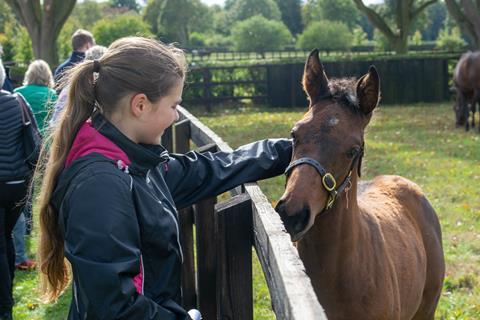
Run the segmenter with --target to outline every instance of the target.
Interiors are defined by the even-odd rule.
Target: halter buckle
[[[322,183],[326,190],[330,192],[334,191],[336,187],[336,181],[332,174],[328,173],[326,173],[322,178]]]

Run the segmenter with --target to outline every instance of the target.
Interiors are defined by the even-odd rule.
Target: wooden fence
[[[303,63],[247,65],[216,67],[206,67],[192,68],[185,92],[185,104],[203,104],[210,110],[215,103],[248,99],[274,107],[304,106],[308,105],[305,94],[302,89],[301,82],[304,66]],[[449,99],[450,95],[449,88],[452,76],[453,67],[460,56],[456,54],[447,56],[422,58],[390,58],[359,60],[329,61],[324,62],[326,72],[329,77],[359,77],[368,71],[369,65],[375,65],[379,72],[381,80],[382,104],[416,103],[421,102],[440,102]]]
[[[218,204],[216,198],[207,199],[179,212],[184,259],[182,283],[183,301],[185,308],[200,308],[204,319],[210,320],[214,319],[245,320],[253,319],[252,276],[252,246],[254,246],[262,266],[269,289],[276,318],[282,320],[326,319],[324,312],[315,295],[310,280],[306,275],[303,264],[284,229],[279,217],[261,191],[257,184],[251,183],[239,187],[231,191],[232,198]],[[219,137],[183,108],[179,107],[182,119],[163,135],[162,142],[171,152],[184,153],[194,146],[201,152],[210,151],[231,151],[232,149]]]
[[[306,58],[311,50],[305,50],[292,48],[280,50],[259,52],[249,51],[234,51],[226,49],[216,48],[193,48],[191,49],[185,49],[189,62],[222,61],[255,60],[276,59],[289,59]],[[337,50],[321,49],[319,53],[323,56],[327,56],[331,55],[336,56],[353,56],[357,57],[361,56],[370,55],[373,53],[383,55],[395,55],[396,53],[392,51],[376,51],[375,45],[360,45],[354,46],[347,50]],[[442,53],[451,53],[434,47],[436,43],[428,43],[419,45],[409,45],[409,52],[437,54]]]

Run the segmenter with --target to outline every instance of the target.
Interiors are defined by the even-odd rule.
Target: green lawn
[[[471,131],[467,133],[461,129],[455,129],[451,104],[422,104],[410,106],[381,107],[376,113],[369,127],[366,138],[366,152],[363,168],[363,178],[368,180],[379,174],[398,174],[413,180],[421,186],[439,215],[443,230],[443,237],[447,266],[447,275],[441,300],[437,313],[437,319],[480,319],[480,202],[478,198],[480,191],[480,133]],[[208,115],[200,109],[190,110],[233,147],[252,141],[269,137],[287,137],[292,126],[303,114],[306,109],[228,108]],[[15,310],[15,319],[63,319],[68,309],[69,293],[62,297],[57,304],[46,306],[40,303],[35,287],[37,282],[35,273],[17,273],[14,290],[17,303]],[[258,261],[254,261],[255,319],[275,319],[270,307],[268,291]],[[284,178],[278,177],[259,183],[273,205],[283,192]]]

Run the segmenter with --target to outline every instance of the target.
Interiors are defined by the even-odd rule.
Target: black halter
[[[339,194],[344,191],[346,187],[350,184],[352,172],[356,163],[358,162],[358,173],[360,176],[360,170],[361,162],[364,152],[364,145],[362,144],[361,150],[357,153],[353,159],[347,176],[337,189],[336,186],[336,181],[333,175],[325,170],[325,168],[317,161],[311,158],[307,157],[303,157],[292,162],[288,166],[285,171],[287,178],[291,170],[295,167],[302,164],[306,164],[310,165],[314,167],[321,177],[323,186],[329,194],[326,207],[321,212],[331,209],[338,195]]]

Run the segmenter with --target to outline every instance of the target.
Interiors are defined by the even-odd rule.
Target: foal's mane
[[[353,78],[337,78],[329,79],[329,84],[328,84],[331,96],[331,98],[339,104],[348,107],[348,109],[356,114],[361,112],[356,94],[356,79],[352,77]]]

